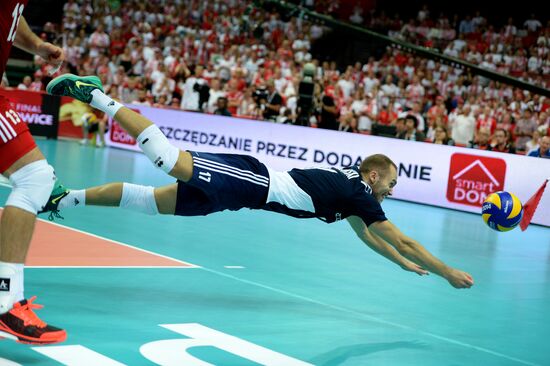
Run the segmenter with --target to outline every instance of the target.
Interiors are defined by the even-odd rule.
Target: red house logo
[[[487,196],[493,192],[503,190],[504,188],[506,169],[506,164],[505,160],[498,158],[485,157],[459,153],[455,153],[451,157],[450,169],[448,178],[447,197],[449,201],[473,206],[480,207]]]

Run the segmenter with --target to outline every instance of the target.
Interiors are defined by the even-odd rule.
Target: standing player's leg
[[[5,205],[0,222],[0,336],[12,339],[22,343],[45,344],[61,342],[66,339],[66,331],[48,325],[37,317],[33,310],[40,307],[33,303],[34,298],[26,300],[24,294],[24,264],[34,229],[37,211],[46,203],[55,181],[55,175],[53,169],[47,162],[35,143],[26,126],[4,100],[0,100],[0,172],[9,179],[13,187]]]
[[[104,94],[100,79],[94,76],[82,77],[70,74],[66,74],[53,79],[47,86],[47,92],[54,95],[68,96],[89,104],[93,107],[106,113],[117,121],[132,137],[136,138],[141,149],[154,165],[179,180],[186,182],[191,179],[193,171],[193,161],[190,153],[182,151],[170,144],[164,134],[147,118],[125,107],[105,94]]]

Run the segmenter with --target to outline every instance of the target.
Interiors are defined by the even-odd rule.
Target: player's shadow
[[[430,347],[425,343],[417,341],[400,341],[398,342],[377,343],[365,344],[359,344],[339,347],[318,356],[308,361],[317,366],[336,366],[342,364],[351,358],[368,355],[373,353],[405,348],[414,349],[425,349]]]

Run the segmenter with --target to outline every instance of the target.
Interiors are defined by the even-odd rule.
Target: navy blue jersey
[[[374,222],[388,220],[379,203],[372,194],[372,189],[362,180],[358,165],[342,169],[331,168],[327,169],[294,169],[288,172],[298,186],[311,197],[315,212],[290,209],[281,204],[270,202],[263,209],[274,211],[301,218],[315,217],[329,223],[351,216],[359,216],[367,226]]]

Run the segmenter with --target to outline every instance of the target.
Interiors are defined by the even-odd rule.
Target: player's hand
[[[407,271],[413,272],[419,275],[427,275],[430,273],[429,272],[420,266],[413,262],[407,260],[406,262],[401,265],[401,268]]]
[[[65,55],[63,49],[52,44],[48,42],[45,42],[39,45],[36,54],[41,57],[45,60],[45,61],[56,68],[60,67],[65,60]]]
[[[470,274],[456,269],[452,269],[446,277],[448,281],[453,287],[461,289],[464,288],[469,288],[474,285],[474,281]]]

